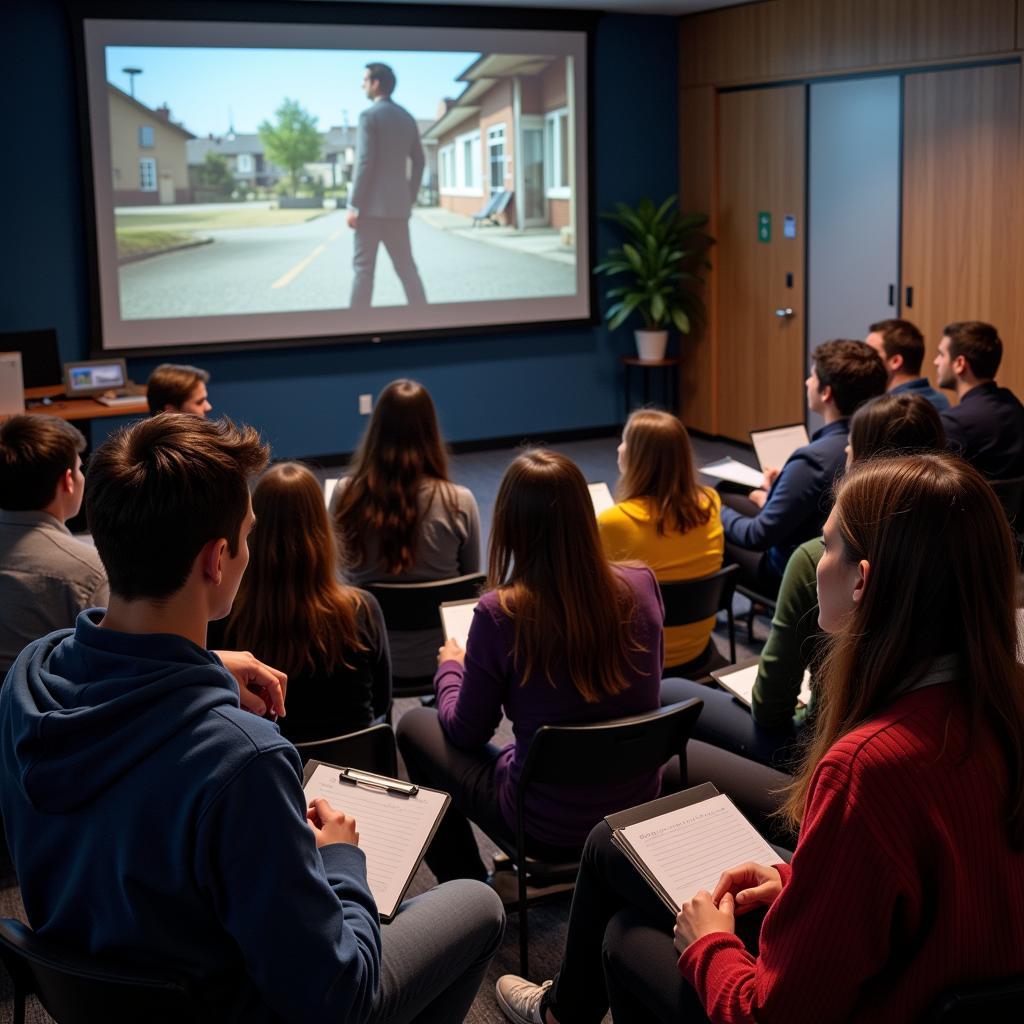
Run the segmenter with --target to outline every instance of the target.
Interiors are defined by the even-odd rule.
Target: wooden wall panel
[[[1021,118],[1021,68],[1015,64],[909,75],[906,80],[904,113],[903,284],[913,288],[913,303],[903,314],[920,326],[932,351],[940,338],[943,325],[954,320],[983,320],[997,325],[1006,347],[999,381],[1024,394],[1024,349],[1018,337],[1020,296],[1019,277],[1019,134]]]
[[[680,29],[681,78],[684,83],[726,85],[851,70],[1006,53],[1018,47],[1018,8],[1024,8],[1024,0],[768,0],[764,2],[722,9],[681,19]]]
[[[705,213],[709,215],[708,233],[717,238],[716,152],[717,148],[717,93],[713,87],[705,86],[682,90],[680,101],[679,161],[680,173],[679,206],[686,213]],[[703,295],[708,315],[707,322],[681,341],[681,352],[684,357],[680,390],[681,402],[680,417],[690,426],[707,433],[718,433],[716,391],[710,384],[718,375],[717,349],[710,343],[715,331],[717,250],[713,246],[708,256],[713,268],[707,274]]]

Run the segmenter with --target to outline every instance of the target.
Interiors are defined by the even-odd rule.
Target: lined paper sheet
[[[750,708],[752,704],[752,691],[757,678],[758,664],[756,663],[730,672],[720,671],[715,674],[716,681]],[[798,699],[805,707],[810,703],[810,677],[809,672],[805,671],[802,680]]]
[[[802,423],[760,431],[751,431],[750,436],[760,466],[781,469],[785,463],[795,450],[808,444],[809,439],[806,428]]]
[[[755,489],[761,487],[763,483],[763,472],[728,457],[699,468],[700,473],[714,478],[726,480]]]
[[[329,478],[324,480],[324,489],[325,503],[329,509],[333,495],[338,483],[338,478]]]
[[[599,516],[603,511],[614,506],[615,502],[608,486],[604,481],[587,485],[593,505],[595,516]]]
[[[445,639],[455,639],[465,649],[467,645],[468,635],[477,601],[472,600],[453,602],[445,602],[440,605],[440,612]]]
[[[369,886],[382,916],[393,916],[408,882],[417,867],[428,837],[445,803],[445,794],[421,789],[414,798],[392,794],[376,789],[339,782],[338,769],[319,764],[303,788],[308,801],[323,797],[335,808],[355,817],[360,849],[365,851]]]
[[[725,795],[720,795],[623,828],[621,833],[650,873],[669,897],[677,913],[681,904],[701,890],[713,891],[723,871],[747,861],[771,865],[779,861],[779,856],[756,831]]]

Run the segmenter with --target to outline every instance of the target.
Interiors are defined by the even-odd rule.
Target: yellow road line
[[[332,242],[338,239],[341,234],[341,230],[339,229],[329,236],[328,241]]]
[[[272,289],[278,289],[287,286],[310,265],[314,262],[317,257],[325,251],[326,245],[319,245],[307,256],[272,284]]]

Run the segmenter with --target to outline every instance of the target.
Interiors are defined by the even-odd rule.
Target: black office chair
[[[1024,566],[1024,477],[1017,477],[1000,480],[990,480],[989,482],[1005,512],[1013,534],[1017,549],[1018,566]]]
[[[579,869],[579,858],[555,865],[526,856],[525,798],[531,784],[585,785],[594,788],[656,770],[678,754],[684,785],[686,777],[686,745],[703,705],[702,700],[692,699],[643,714],[582,725],[541,726],[532,738],[516,792],[516,839],[514,844],[498,834],[490,837],[514,863],[518,878],[518,897],[515,907],[519,915],[520,951],[520,974],[528,975],[528,905],[543,900],[528,897],[528,882],[542,887],[574,882]]]
[[[28,926],[14,919],[0,919],[0,957],[12,978],[14,990],[13,1024],[24,1024],[26,997],[35,994],[48,1014],[59,1024],[94,1024],[97,1020],[115,1024],[134,1024],[140,1020],[150,1024],[181,1024],[203,1018],[202,1008],[189,979],[168,971],[141,969],[103,962],[93,955],[72,951],[35,935]]]
[[[744,584],[736,584],[736,592],[748,598],[750,604],[747,614],[747,623],[748,643],[752,645],[754,641],[753,625],[756,607],[759,605],[764,607],[768,613],[774,614],[777,606],[777,595],[771,596],[763,594]]]
[[[483,573],[473,573],[451,579],[412,583],[390,583],[380,582],[367,584],[365,588],[374,595],[380,605],[388,632],[412,631],[433,629],[441,631],[441,621],[439,609],[441,603],[476,598],[486,578]],[[433,693],[433,673],[423,677],[392,677],[392,692],[395,698]]]
[[[708,674],[714,669],[736,663],[735,626],[732,603],[739,566],[729,565],[710,575],[690,580],[659,582],[664,609],[664,624],[666,628],[687,625],[715,616],[719,610],[726,610],[728,618],[729,642],[729,661],[722,656],[712,638],[712,654],[704,668],[701,678],[710,678]]]
[[[309,760],[316,760],[331,764],[355,768],[393,777],[397,776],[398,769],[396,740],[393,729],[389,724],[375,724],[363,730],[322,740],[294,744],[304,763]]]
[[[1007,979],[976,985],[961,985],[941,995],[922,1019],[921,1024],[999,1024],[1016,1024],[1024,1018],[1024,974]]]

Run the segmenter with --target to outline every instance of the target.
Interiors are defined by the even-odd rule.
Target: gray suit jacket
[[[424,157],[416,122],[406,110],[389,99],[382,98],[374,102],[359,118],[354,181],[347,203],[362,216],[388,218],[408,218],[419,189],[424,167]],[[411,176],[406,163],[411,160]]]

